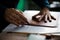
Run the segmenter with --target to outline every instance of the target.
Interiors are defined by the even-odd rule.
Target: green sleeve
[[[19,0],[18,4],[16,8],[17,9],[19,10],[24,11],[25,5],[25,0]]]

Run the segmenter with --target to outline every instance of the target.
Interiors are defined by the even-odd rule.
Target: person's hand
[[[39,13],[33,16],[32,15],[32,20],[39,22],[43,20],[46,24],[47,21],[51,22],[53,18],[53,20],[55,20],[57,19],[53,17],[50,13],[48,8],[42,8]]]
[[[28,23],[27,19],[25,17],[22,12],[13,8],[9,8],[7,9],[6,9],[4,17],[5,17],[6,21],[8,21],[10,23],[14,24],[18,26],[21,24],[21,25],[26,24]]]

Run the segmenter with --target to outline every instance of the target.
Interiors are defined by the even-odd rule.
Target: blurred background
[[[52,0],[52,2],[50,4],[50,10],[53,11],[60,11],[60,0]],[[26,5],[26,9],[31,10],[40,10],[40,7],[31,0],[26,0],[29,1],[25,3],[28,5],[27,7]],[[27,4],[27,3],[28,3],[29,4]]]

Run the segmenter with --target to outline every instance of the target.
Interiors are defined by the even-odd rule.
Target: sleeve
[[[33,0],[38,6],[42,8],[43,7],[45,7],[50,8],[48,0]]]

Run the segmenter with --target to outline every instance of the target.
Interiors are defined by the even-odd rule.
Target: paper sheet
[[[45,23],[42,21],[38,23],[32,20],[32,16],[38,13],[39,13],[39,11],[31,10],[27,10],[29,11],[24,11],[24,14],[28,21],[31,25],[38,26],[49,27],[57,27],[58,15],[59,12],[50,12],[52,16],[53,16],[57,19],[56,20],[52,20],[52,22],[49,22]]]

